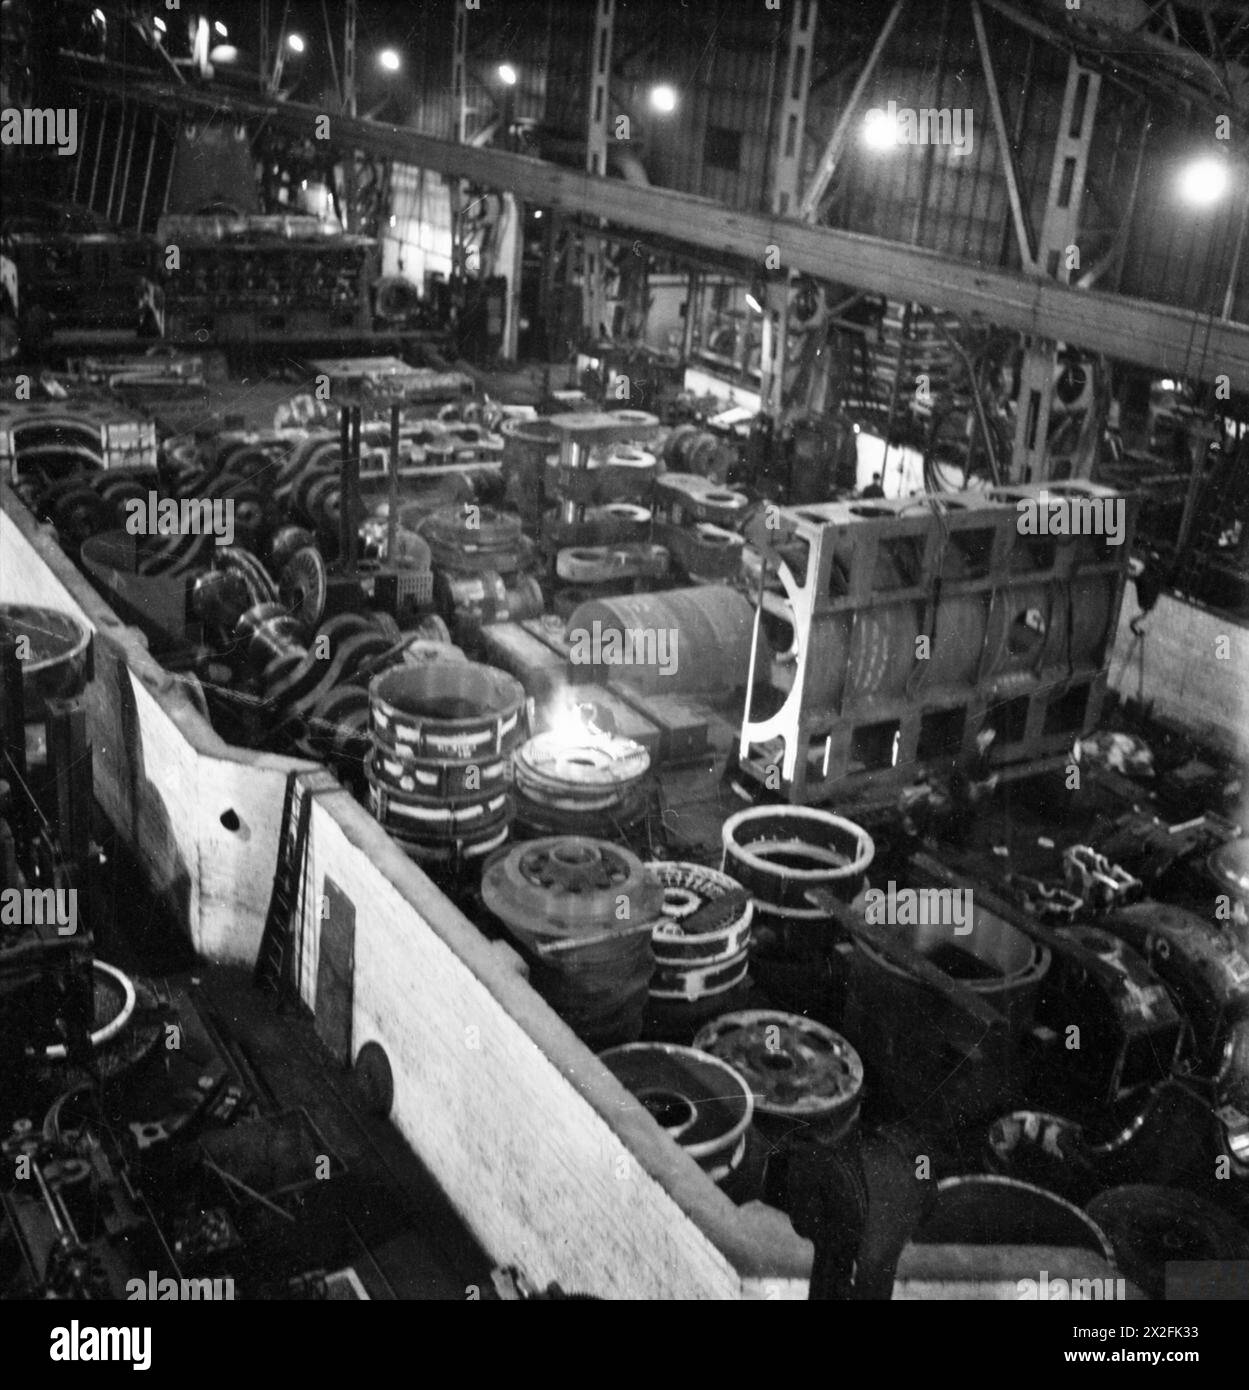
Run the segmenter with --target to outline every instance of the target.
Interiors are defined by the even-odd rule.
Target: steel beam
[[[910,299],[1039,337],[1057,339],[1170,375],[1210,382],[1225,374],[1234,390],[1249,391],[1249,325],[1227,322],[1214,315],[1036,278],[873,237],[764,214],[739,211],[696,195],[650,186],[640,186],[493,149],[479,149],[376,123],[343,117],[334,122],[331,142],[514,193],[526,201],[572,216],[592,216],[633,232],[674,238],[735,263],[746,257],[762,265],[770,247],[778,247],[785,269],[900,299]],[[267,119],[271,127],[305,138],[320,113],[317,108],[155,84],[145,87],[124,74],[97,84],[112,92],[123,83],[130,101],[151,100],[186,113],[211,111]]]
[[[606,176],[608,130],[610,122],[610,89],[614,32],[614,0],[597,0],[591,44],[587,125],[586,170],[592,175]],[[593,339],[599,335],[606,315],[605,248],[602,238],[585,236],[582,243],[583,327]]]
[[[973,0],[972,15],[997,139],[1017,238],[1024,267],[1030,270],[1034,265],[1036,260],[1020,192],[1013,151],[1006,123],[979,0]]]
[[[820,205],[830,183],[860,100],[906,1],[896,0],[853,87],[845,107],[839,116],[816,171],[803,198],[800,215],[804,220],[813,221],[817,217]]]

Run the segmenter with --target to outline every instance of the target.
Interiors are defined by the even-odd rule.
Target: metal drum
[[[600,840],[571,836],[546,838],[514,846],[487,866],[482,879],[482,900],[530,958],[532,985],[585,1041],[596,1047],[631,1041],[639,1037],[654,962],[650,936],[662,902],[659,885],[629,849]]]
[[[47,700],[68,698],[80,693],[89,678],[91,632],[69,613],[27,605],[2,604],[0,608],[0,639],[16,639],[22,676],[24,715],[25,722],[38,722],[47,716]]]
[[[855,1049],[840,1034],[810,1019],[778,1011],[754,1010],[725,1014],[699,1031],[693,1045],[729,1064],[747,1080],[754,1097],[757,1127],[776,1142],[798,1129],[807,1132],[817,1128],[824,1139],[833,1143],[849,1134],[857,1123],[864,1080],[863,1065]]]
[[[694,863],[656,862],[647,866],[663,888],[662,916],[655,925],[652,942],[657,968],[650,987],[652,1003],[668,1007],[697,1006],[704,1017],[707,1009],[722,1009],[726,997],[746,980],[754,906],[742,886],[727,875]]]
[[[440,759],[491,759],[511,751],[524,735],[525,692],[521,684],[505,672],[476,663],[434,662],[394,668],[376,677],[369,687],[374,740],[400,756]]]
[[[598,667],[603,678],[622,679],[643,693],[729,692],[746,683],[750,667],[753,608],[739,592],[724,586],[702,586],[690,589],[593,599],[578,606],[568,620],[568,639],[574,648],[574,662],[579,641],[588,647],[591,669]]]
[[[812,808],[762,806],[744,810],[727,819],[722,829],[723,851],[722,867],[752,892],[763,911],[778,912],[794,921],[823,920],[827,914],[810,903],[806,896],[812,889],[826,889],[849,903],[862,887],[876,849],[870,835],[860,825],[831,813]]]
[[[754,1108],[753,1094],[746,1080],[725,1062],[695,1049],[664,1043],[640,1043],[608,1049],[599,1058],[638,1100],[664,1131],[690,1155],[716,1183],[724,1183],[742,1163]]]

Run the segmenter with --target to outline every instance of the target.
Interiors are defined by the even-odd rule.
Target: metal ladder
[[[308,770],[296,769],[289,774],[286,781],[273,886],[253,976],[257,988],[276,995],[279,1005],[298,996],[298,982],[293,967],[303,883],[307,867],[310,820],[313,798],[321,792],[340,789],[337,779],[325,769]]]

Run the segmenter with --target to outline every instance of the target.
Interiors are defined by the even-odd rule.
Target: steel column
[[[1066,260],[1067,248],[1076,245],[1089,151],[1093,135],[1101,75],[1082,67],[1073,55],[1070,59],[1055,144],[1046,206],[1032,273],[1067,285],[1072,275]],[[1027,340],[1017,401],[1015,434],[1009,477],[1014,482],[1043,481],[1048,475],[1047,447],[1058,346],[1053,338]]]
[[[905,4],[905,0],[896,0],[854,85],[845,107],[839,116],[816,171],[802,201],[800,216],[805,221],[815,221],[822,201],[847,138],[851,124],[864,91],[876,67],[884,47]]]
[[[597,0],[590,58],[589,105],[587,116],[587,146],[586,167],[589,174],[605,177],[607,173],[607,144],[610,115],[610,81],[611,75],[615,0]],[[597,337],[602,329],[606,311],[605,262],[605,243],[600,239],[586,235],[582,241],[583,326],[591,337]]]
[[[126,107],[123,103],[121,111],[121,118],[118,136],[114,149],[114,154],[104,217],[111,222],[113,213],[113,200],[116,187],[118,170],[122,160],[122,147],[124,140],[126,125]],[[130,108],[137,112],[137,106]]]
[[[160,120],[157,112],[153,110],[152,115],[151,135],[149,143],[142,188],[136,218],[136,230],[143,232],[143,221],[147,203],[147,198],[155,150],[160,130]]]

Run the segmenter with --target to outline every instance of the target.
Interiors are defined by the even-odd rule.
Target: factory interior
[[[0,14],[0,1300],[91,1302],[630,1300],[1236,1302],[1249,1293],[1249,5],[1230,0],[256,0],[3,0]],[[1115,1321],[1167,1324],[1166,1311],[1116,1308]]]

